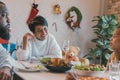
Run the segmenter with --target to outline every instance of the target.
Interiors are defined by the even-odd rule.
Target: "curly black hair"
[[[30,31],[34,33],[35,29],[36,26],[39,25],[48,27],[48,23],[46,19],[43,17],[39,15],[37,16],[31,20],[29,24],[28,24]]]

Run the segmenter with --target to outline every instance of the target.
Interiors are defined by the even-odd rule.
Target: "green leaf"
[[[116,16],[113,14],[111,14],[112,19],[116,19]]]
[[[114,30],[113,28],[110,28],[107,30],[108,34],[112,34]]]
[[[97,25],[96,25],[91,28],[97,28]]]
[[[104,48],[105,49],[111,48],[110,47],[109,45],[105,45]]]
[[[113,26],[116,27],[118,23],[116,20],[113,20],[109,23]]]
[[[103,41],[105,45],[109,43],[109,40],[105,40]]]
[[[102,16],[102,21],[105,23],[107,23],[107,19],[106,21],[105,16]]]
[[[100,45],[104,45],[103,42],[99,41],[96,42]]]
[[[104,55],[106,60],[107,59],[108,60],[110,56],[110,54],[106,53]]]
[[[93,32],[95,33],[99,35],[101,34],[98,32]]]
[[[102,51],[98,49],[96,49],[94,53],[95,53],[96,56],[100,56],[102,53]]]
[[[101,30],[100,29],[99,34],[103,36],[105,33],[105,31],[104,30]]]
[[[106,23],[102,24],[102,28],[108,28],[109,26],[109,24],[104,24]]]
[[[92,39],[92,42],[96,42],[100,40],[97,38],[96,39]]]
[[[93,18],[101,19],[101,17],[99,16],[94,16]]]
[[[106,23],[108,23],[109,19],[109,17],[105,15],[104,16],[105,21],[106,19]]]

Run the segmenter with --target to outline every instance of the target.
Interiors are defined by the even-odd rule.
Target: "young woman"
[[[114,29],[116,30],[114,31],[112,36],[110,40],[110,46],[112,50],[113,48],[113,52],[110,56],[108,60],[107,65],[106,66],[108,71],[108,69],[109,63],[113,61],[120,61],[120,28],[116,28],[118,29]]]
[[[41,16],[36,16],[29,24],[29,26],[28,24],[30,31],[34,34],[28,33],[26,33],[23,37],[23,47],[22,49],[18,49],[17,52],[17,54],[20,54],[16,57],[20,60],[27,60],[33,57],[36,58],[46,57],[49,58],[62,58],[62,53],[60,48],[58,44],[53,35],[51,35],[48,31],[48,24],[45,18]]]

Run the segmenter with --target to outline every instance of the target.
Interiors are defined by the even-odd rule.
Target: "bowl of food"
[[[50,62],[46,65],[45,66],[49,71],[54,72],[65,72],[71,69],[72,67],[72,65],[68,63],[65,62],[67,61],[57,58],[51,58]]]
[[[63,67],[65,66],[54,66],[46,65],[46,68],[52,72],[58,72],[63,73],[71,69],[71,67],[69,66]]]
[[[43,58],[41,60],[40,58],[40,62],[43,64],[45,64],[49,63],[49,60],[50,62],[51,58]]]
[[[105,67],[102,65],[98,64],[94,65],[95,64],[91,64],[87,66],[83,65],[77,65],[73,66],[73,68],[76,72],[78,75],[87,76],[96,76],[100,77],[104,76],[104,74],[105,70],[104,72]]]

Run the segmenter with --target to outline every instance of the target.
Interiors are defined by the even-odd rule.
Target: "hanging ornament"
[[[55,31],[57,32],[57,26],[56,22],[53,22],[52,26],[55,27]]]
[[[28,18],[26,22],[28,25],[30,21],[36,16],[39,11],[37,8],[38,6],[38,4],[35,4],[35,0],[34,3],[33,2],[32,7]]]
[[[78,8],[77,8],[73,6],[73,7],[70,8],[67,13],[66,17],[65,21],[66,19],[66,22],[70,28],[74,31],[76,28],[80,28],[80,23],[82,19],[82,15]]]
[[[58,4],[54,5],[54,9],[52,10],[54,10],[54,14],[61,14],[61,11],[60,6],[61,5]]]

